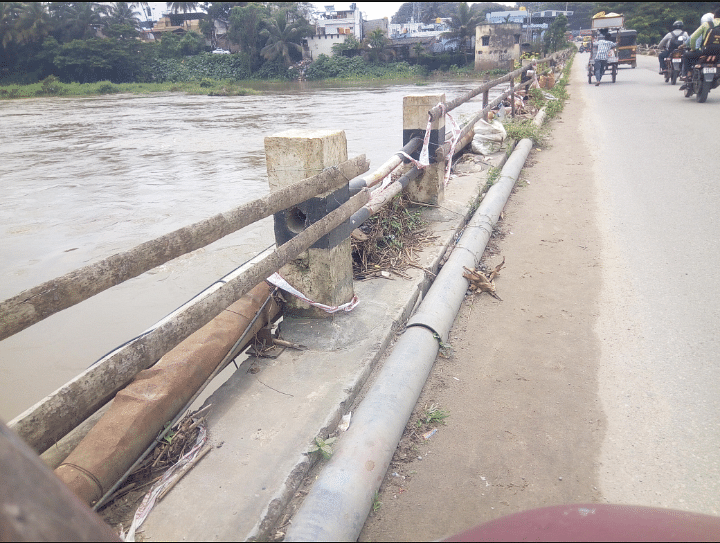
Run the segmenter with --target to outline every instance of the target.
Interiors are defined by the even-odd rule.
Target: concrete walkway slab
[[[307,452],[316,436],[326,436],[334,431],[393,338],[395,330],[405,322],[430,283],[430,275],[415,267],[406,271],[410,279],[373,279],[354,283],[360,303],[354,311],[323,320],[285,319],[281,322],[282,339],[307,346],[305,351],[287,350],[275,359],[247,358],[229,380],[207,399],[206,404],[213,404],[207,421],[213,450],[196,465],[153,510],[140,530],[149,540],[232,540],[265,539],[274,534],[275,524],[311,466]],[[442,206],[422,208],[422,216],[436,237],[434,243],[419,254],[418,265],[436,273],[445,250],[454,243],[471,210],[471,205],[485,181],[487,165],[482,172],[479,167],[451,179]],[[496,163],[504,159],[505,153],[494,156]]]

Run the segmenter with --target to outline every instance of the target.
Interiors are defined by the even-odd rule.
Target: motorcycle
[[[680,48],[675,48],[665,60],[665,68],[664,75],[666,84],[668,81],[674,86],[681,71],[681,67],[683,50]]]
[[[710,90],[720,86],[720,55],[714,54],[703,54],[692,68],[690,77],[686,82],[684,97],[689,97],[696,94],[696,101],[703,104],[707,99]]]

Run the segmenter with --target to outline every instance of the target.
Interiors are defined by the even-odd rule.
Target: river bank
[[[266,80],[262,79],[240,80],[201,78],[194,81],[188,81],[141,83],[113,83],[109,81],[100,81],[92,83],[63,83],[53,76],[37,83],[26,85],[0,85],[0,100],[45,97],[66,97],[123,94],[143,95],[157,93],[182,93],[192,95],[221,96],[244,96],[261,94],[269,89],[294,85],[302,87],[309,85],[322,87],[330,85],[362,85],[382,83],[409,84],[414,83],[420,86],[440,81],[454,81],[459,79],[486,80],[506,74],[507,70],[495,70],[478,72],[465,68],[456,68],[445,71],[434,71],[418,80],[418,77],[409,77],[406,73],[376,77],[369,77],[364,75],[327,78],[310,82],[297,80]]]

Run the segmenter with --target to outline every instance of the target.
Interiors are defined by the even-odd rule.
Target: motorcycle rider
[[[679,20],[673,23],[673,30],[664,36],[657,47],[663,51],[658,56],[660,64],[660,69],[659,73],[663,74],[665,70],[665,61],[668,56],[683,43],[686,43],[689,38],[688,34],[683,29],[683,22]]]
[[[709,30],[715,26],[720,25],[720,9],[717,9],[715,13],[707,13],[701,17],[701,24],[689,38],[689,49],[683,55],[681,73],[686,82],[679,90],[685,90],[688,82],[691,77],[690,71],[702,53],[702,45]]]

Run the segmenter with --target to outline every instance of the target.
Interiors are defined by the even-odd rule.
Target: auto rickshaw
[[[637,35],[637,30],[621,29],[616,31],[614,35],[616,43],[616,47],[618,59],[618,64],[628,64],[633,68],[637,67],[636,61],[637,47],[636,43]]]
[[[587,52],[591,51],[591,43],[592,39],[591,36],[584,36],[582,42],[580,50],[580,52]]]

